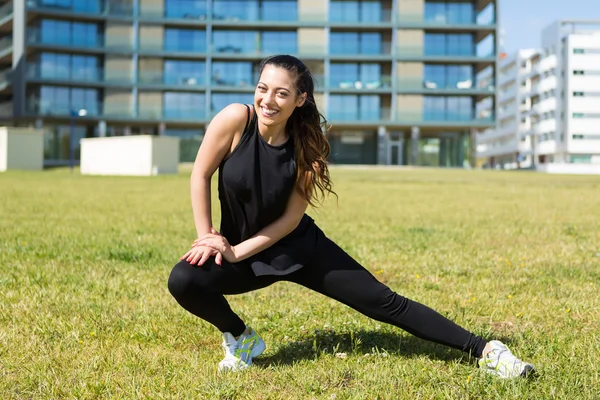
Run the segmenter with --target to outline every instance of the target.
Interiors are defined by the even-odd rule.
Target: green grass
[[[0,174],[0,399],[50,399],[137,398],[160,399],[468,399],[491,398],[516,399],[597,399],[600,392],[600,178],[475,171],[334,168],[332,173],[340,201],[329,200],[324,208],[309,211],[324,231],[381,280],[399,293],[428,305],[478,334],[504,339],[519,356],[536,364],[540,374],[535,380],[503,381],[482,374],[468,355],[417,339],[398,329],[373,321],[334,301],[289,283],[279,283],[260,291],[229,297],[233,308],[265,338],[268,348],[255,367],[236,375],[218,375],[215,368],[222,355],[218,330],[184,312],[168,293],[166,282],[170,270],[194,238],[188,175],[148,178],[83,177],[60,169],[38,173],[12,172]],[[214,223],[218,223],[218,205],[214,210]]]

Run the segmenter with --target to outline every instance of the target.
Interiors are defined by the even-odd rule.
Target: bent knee
[[[195,267],[185,261],[179,261],[173,268],[169,276],[168,283],[168,288],[171,295],[177,299],[183,297],[189,291],[193,284],[194,278],[193,271]]]

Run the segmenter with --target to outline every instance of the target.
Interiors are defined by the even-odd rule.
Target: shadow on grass
[[[413,336],[409,336],[386,332],[360,330],[351,332],[340,333],[331,331],[320,332],[304,336],[298,340],[286,343],[277,348],[275,353],[262,356],[254,360],[255,365],[265,368],[280,365],[290,365],[302,360],[314,360],[325,354],[345,353],[349,356],[380,355],[386,353],[390,355],[396,355],[407,358],[415,358],[425,355],[434,360],[452,361],[457,360],[473,363],[478,359],[459,350],[423,340]],[[494,339],[498,339],[510,346],[511,338],[504,337],[498,337]]]

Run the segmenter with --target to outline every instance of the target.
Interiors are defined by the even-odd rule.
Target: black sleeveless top
[[[232,245],[236,245],[248,239],[265,227],[281,217],[285,210],[296,181],[297,169],[293,140],[289,138],[285,144],[275,146],[268,144],[258,131],[258,120],[255,112],[250,120],[250,109],[248,105],[248,121],[239,143],[232,153],[222,161],[219,167],[219,198],[221,206],[221,225],[220,232]],[[305,214],[295,230],[268,248],[249,258],[248,261],[255,275],[285,275],[300,269],[311,260],[322,233],[316,226],[312,218]]]

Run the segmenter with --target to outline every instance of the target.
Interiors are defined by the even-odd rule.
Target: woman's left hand
[[[211,228],[211,233],[206,235],[199,239],[195,239],[193,246],[205,246],[211,248],[220,252],[225,260],[231,263],[239,262],[235,253],[235,247],[230,245],[226,238],[220,234],[213,228]]]

